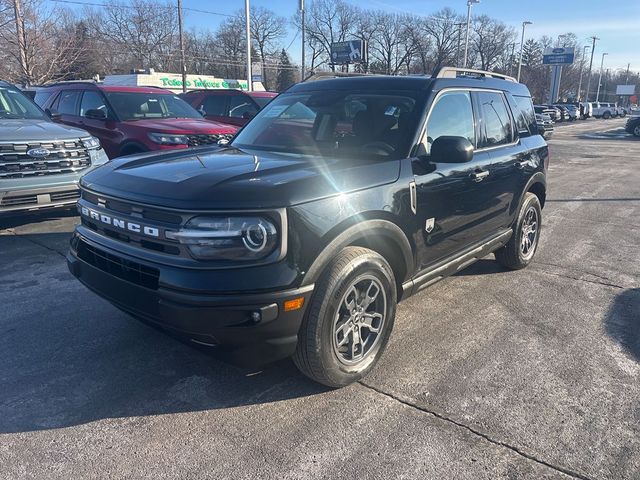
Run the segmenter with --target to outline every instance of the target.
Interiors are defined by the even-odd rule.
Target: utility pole
[[[187,78],[185,56],[184,34],[183,29],[183,17],[182,0],[177,0],[179,30],[180,57],[181,68],[182,82],[182,91],[185,92],[187,91]]]
[[[593,43],[592,45],[590,61],[589,67],[588,76],[587,88],[585,94],[585,101],[588,102],[589,100],[589,96],[591,80],[592,68],[596,41],[600,39],[596,36],[592,36]]]
[[[26,44],[24,30],[24,18],[22,13],[20,0],[14,0],[14,12],[15,18],[17,39],[19,51],[20,63],[23,85],[27,86],[29,82],[29,75],[27,63]]]
[[[519,83],[520,79],[522,62],[525,32],[526,25],[530,25],[534,22],[527,21],[522,22],[522,32],[520,50],[519,61],[518,65],[517,80]]]
[[[245,0],[245,12],[246,34],[246,46],[247,50],[246,54],[247,62],[246,66],[247,74],[248,87],[248,91],[253,91],[252,71],[251,54],[251,42],[250,19],[250,0]]]
[[[305,24],[305,17],[304,0],[300,0],[300,5],[299,7],[301,15],[301,75],[302,82],[305,78],[305,29],[306,31]]]
[[[600,71],[599,76],[597,92],[596,101],[597,103],[599,100],[600,91],[601,87],[601,83],[603,70],[604,57],[609,54],[607,53],[603,53],[602,56]]]
[[[455,23],[454,26],[458,27],[457,28],[458,33],[457,34],[458,36],[456,54],[456,67],[460,67],[460,59],[459,57],[460,55],[461,39],[462,27],[466,24],[463,22],[459,23]]]
[[[468,11],[467,16],[465,41],[464,56],[463,68],[467,68],[468,54],[468,49],[469,37],[471,18],[471,5],[480,3],[480,0],[467,0]]]
[[[583,77],[584,63],[586,52],[586,51],[591,47],[587,45],[583,47],[583,54],[581,60],[580,70],[579,83],[577,93],[577,101],[581,101],[581,93],[582,81]]]

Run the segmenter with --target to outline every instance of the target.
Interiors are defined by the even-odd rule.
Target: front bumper
[[[297,335],[313,290],[313,285],[297,288],[266,292],[203,293],[190,291],[175,284],[176,273],[166,266],[145,262],[108,248],[75,232],[67,259],[70,272],[91,290],[109,301],[118,308],[143,321],[154,324],[203,344],[228,346],[238,354],[251,357],[250,363],[276,360],[293,355],[297,342]],[[285,312],[284,301],[304,297],[303,308]],[[189,276],[202,275],[201,271],[181,269],[180,275],[185,285],[194,284]],[[165,278],[175,282],[170,287],[166,285]]]

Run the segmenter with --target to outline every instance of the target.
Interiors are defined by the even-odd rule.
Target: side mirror
[[[106,120],[107,116],[106,112],[104,110],[100,109],[90,109],[85,112],[85,117],[92,119],[99,120]]]
[[[436,139],[431,146],[430,161],[436,163],[465,163],[473,160],[474,148],[467,138],[455,136],[441,136]]]
[[[61,116],[61,114],[54,110],[46,109],[45,108],[45,112],[48,117],[52,120],[55,121],[60,120]]]

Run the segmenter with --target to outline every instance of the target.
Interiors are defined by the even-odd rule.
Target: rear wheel
[[[640,137],[640,123],[639,123],[634,127],[633,131],[633,135],[637,137]]]
[[[359,380],[371,370],[382,354],[390,335],[394,321],[397,298],[395,281],[392,269],[384,258],[372,250],[358,247],[348,247],[341,251],[323,273],[318,283],[308,311],[300,330],[298,344],[293,360],[302,373],[318,382],[331,387],[342,387]]]
[[[541,206],[538,197],[531,192],[527,192],[526,194],[515,225],[512,237],[504,247],[495,252],[496,260],[502,265],[511,269],[521,269],[525,267],[532,261],[538,246],[541,223],[542,218],[541,213]]]
[[[608,119],[611,118],[611,113],[607,111],[607,112],[604,113],[603,116],[604,119]]]

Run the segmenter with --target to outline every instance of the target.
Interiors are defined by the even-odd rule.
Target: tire
[[[541,207],[538,197],[531,192],[527,192],[525,196],[515,224],[513,228],[514,232],[508,243],[503,247],[495,252],[495,256],[498,263],[505,267],[515,270],[525,268],[532,260],[535,255],[538,246],[542,220]],[[527,226],[530,222],[532,216],[535,223],[535,230],[531,231]],[[523,235],[527,235],[528,239],[526,244]],[[529,246],[526,250],[524,246]]]
[[[357,381],[366,375],[374,366],[384,351],[393,327],[397,300],[396,284],[393,271],[387,261],[374,251],[359,247],[347,247],[340,252],[326,268],[320,278],[298,335],[298,345],[293,357],[294,363],[303,374],[315,381],[330,387],[342,387]],[[355,293],[366,293],[376,299],[365,306],[364,311],[375,315],[362,315],[362,307],[367,298]],[[375,334],[374,328],[380,329]],[[368,328],[367,323],[373,328]]]
[[[603,117],[604,119],[608,119],[611,118],[611,113],[607,111],[608,112],[604,112]]]
[[[640,137],[640,123],[638,123],[633,129],[633,135],[637,137]]]

